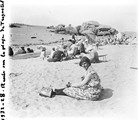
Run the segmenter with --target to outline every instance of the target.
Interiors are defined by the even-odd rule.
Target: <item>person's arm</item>
[[[73,84],[70,86],[75,87],[80,87],[86,84],[91,78],[91,73],[89,73],[85,76],[84,80],[79,83]]]

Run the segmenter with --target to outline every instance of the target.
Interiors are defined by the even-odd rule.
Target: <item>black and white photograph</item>
[[[5,103],[1,109],[5,115],[1,115],[1,119],[5,120],[16,119],[31,120],[36,119],[40,120],[65,118],[72,119],[94,119],[92,120],[107,119],[136,120],[137,116],[137,96],[138,64],[138,60],[137,19],[137,11],[136,0],[56,0],[13,0],[9,1],[1,1],[1,13],[6,15],[1,15],[1,27],[5,24],[5,28],[1,29],[1,47],[1,77],[4,79],[1,81],[1,91],[0,98],[5,97]],[[3,6],[5,7],[5,12],[2,11]],[[2,82],[6,82],[3,85]],[[6,50],[6,55],[4,50]]]

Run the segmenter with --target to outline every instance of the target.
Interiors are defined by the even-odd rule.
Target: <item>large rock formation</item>
[[[112,33],[112,35],[117,34],[117,30],[111,27],[106,25],[102,25],[100,24],[96,21],[87,21],[89,22],[84,22],[81,26],[80,32],[83,34],[84,31],[87,30],[91,31],[91,33],[96,35],[99,36],[111,35]]]
[[[90,44],[92,44],[96,42],[95,40],[96,36],[94,32],[91,31],[91,29],[87,29],[89,30],[85,30],[81,32],[81,33],[87,37],[89,45]]]
[[[98,31],[96,31],[96,35],[99,36],[112,35],[114,35],[118,33],[119,32],[115,29],[109,26],[105,25],[101,25],[95,29]]]
[[[65,25],[61,24],[59,24],[59,25],[55,27],[55,33],[66,34],[71,34],[69,35],[76,34],[77,36],[78,32],[77,34],[77,29],[71,26],[71,24],[68,25],[70,26],[65,27]]]
[[[106,25],[102,25],[100,24],[96,21],[87,21],[89,22],[85,22],[81,25],[80,32],[80,33],[86,36],[88,40],[89,44],[92,44],[96,42],[95,38],[97,37],[95,36],[103,36],[110,35],[114,35],[118,33],[117,30],[111,27]]]
[[[71,26],[71,25],[70,23],[68,27],[65,27],[66,34],[71,34],[69,35],[76,34],[77,36],[78,32],[77,34],[77,29]]]
[[[88,43],[91,44],[95,43],[96,41],[95,42],[96,32],[96,27],[99,27],[100,24],[98,22],[94,21],[87,21],[89,22],[84,22],[81,27],[80,32],[82,34],[86,36],[88,40]]]
[[[55,29],[55,33],[63,33],[64,35],[65,31],[65,25],[61,24],[60,24],[56,26]]]
[[[100,24],[98,22],[94,21],[87,21],[89,22],[84,22],[81,26],[80,32],[82,33],[83,31],[88,30],[89,30],[95,34],[96,32],[96,26],[97,28]]]

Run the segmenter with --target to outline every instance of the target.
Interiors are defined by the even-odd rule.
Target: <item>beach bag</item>
[[[40,91],[39,94],[40,96],[49,97],[51,98],[52,96],[52,88],[48,87],[47,88],[43,87]]]

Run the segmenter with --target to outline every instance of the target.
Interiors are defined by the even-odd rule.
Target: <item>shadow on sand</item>
[[[97,100],[100,101],[106,99],[111,98],[113,94],[113,90],[108,88],[105,88],[102,92],[100,98]]]
[[[93,61],[92,64],[96,64],[106,62],[110,62],[106,60],[99,60],[99,61],[94,63]]]

